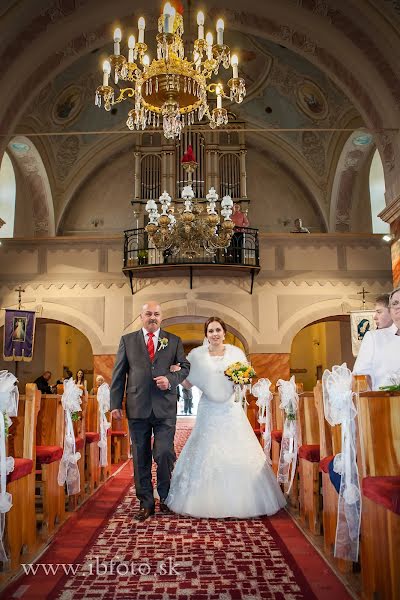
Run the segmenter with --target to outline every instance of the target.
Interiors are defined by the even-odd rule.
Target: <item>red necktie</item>
[[[153,339],[154,335],[153,333],[149,333],[147,334],[148,336],[147,347],[149,355],[151,362],[153,362],[155,351]]]

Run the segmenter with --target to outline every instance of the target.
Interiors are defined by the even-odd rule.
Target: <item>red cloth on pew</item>
[[[305,444],[301,446],[300,445],[298,453],[299,458],[301,458],[313,463],[320,462],[320,448],[319,444]]]
[[[61,459],[63,454],[63,448],[59,446],[36,446],[36,465],[40,467],[40,465],[44,464],[48,464],[57,461]]]
[[[100,440],[100,433],[96,432],[86,432],[85,436],[86,438],[86,442],[90,444],[94,442],[96,442]]]
[[[84,445],[84,438],[79,436],[75,438],[75,447],[76,451],[83,449]]]
[[[33,462],[31,459],[23,458],[14,458],[14,470],[7,475],[7,483],[11,483],[11,482],[19,479],[32,473],[33,466]]]
[[[329,473],[329,463],[333,461],[334,457],[334,455],[330,455],[332,456],[327,456],[320,460],[319,469],[319,471],[326,473]]]
[[[376,476],[374,477],[367,477],[362,480],[362,491],[365,496],[376,503],[382,505],[389,510],[397,514],[400,514],[400,476]]]
[[[112,436],[121,437],[125,437],[127,434],[128,433],[122,430],[110,430],[110,435]]]
[[[278,430],[272,430],[271,433],[271,438],[278,443],[281,443],[282,439],[282,431]]]

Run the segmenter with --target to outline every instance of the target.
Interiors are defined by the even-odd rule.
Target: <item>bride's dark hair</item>
[[[227,327],[225,323],[222,319],[218,317],[212,316],[205,322],[204,329],[205,336],[207,336],[208,328],[209,325],[213,322],[218,322],[221,326],[225,334],[227,333]]]

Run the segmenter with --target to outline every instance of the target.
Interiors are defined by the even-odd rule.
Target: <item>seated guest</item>
[[[81,369],[79,369],[76,374],[75,381],[75,383],[78,387],[84,391],[87,391],[87,382],[84,377],[84,371]]]
[[[43,394],[52,394],[53,392],[52,388],[49,384],[49,381],[51,377],[51,372],[49,371],[45,371],[42,375],[37,378],[34,382],[37,386],[38,390]]]
[[[244,239],[243,227],[249,227],[249,221],[246,214],[242,212],[240,204],[236,203],[233,206],[233,212],[231,216],[232,221],[235,224],[234,231],[231,243],[231,249],[234,263],[242,263],[242,251]]]
[[[296,218],[294,222],[295,229],[290,232],[293,233],[309,233],[311,232],[307,228],[302,225],[302,221],[300,218]]]
[[[103,376],[97,374],[94,387],[91,389],[90,394],[91,395],[96,395],[99,387],[104,383],[105,383],[105,380]]]
[[[392,383],[390,376],[396,373],[400,372],[400,288],[398,288],[389,295],[389,305],[390,315],[393,321],[391,325],[385,328],[367,332],[364,337],[353,370],[353,375],[369,375],[371,378],[371,384],[372,390],[377,390],[383,386],[391,385]]]
[[[383,329],[391,326],[393,322],[390,312],[389,305],[389,294],[382,294],[376,298],[375,303],[375,312],[373,318],[375,322],[377,329]]]

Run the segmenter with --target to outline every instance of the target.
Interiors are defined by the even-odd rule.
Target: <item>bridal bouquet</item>
[[[249,365],[245,363],[239,362],[235,362],[228,366],[224,373],[235,385],[235,401],[238,402],[243,394],[244,386],[250,385],[252,379],[256,374],[253,368]]]

